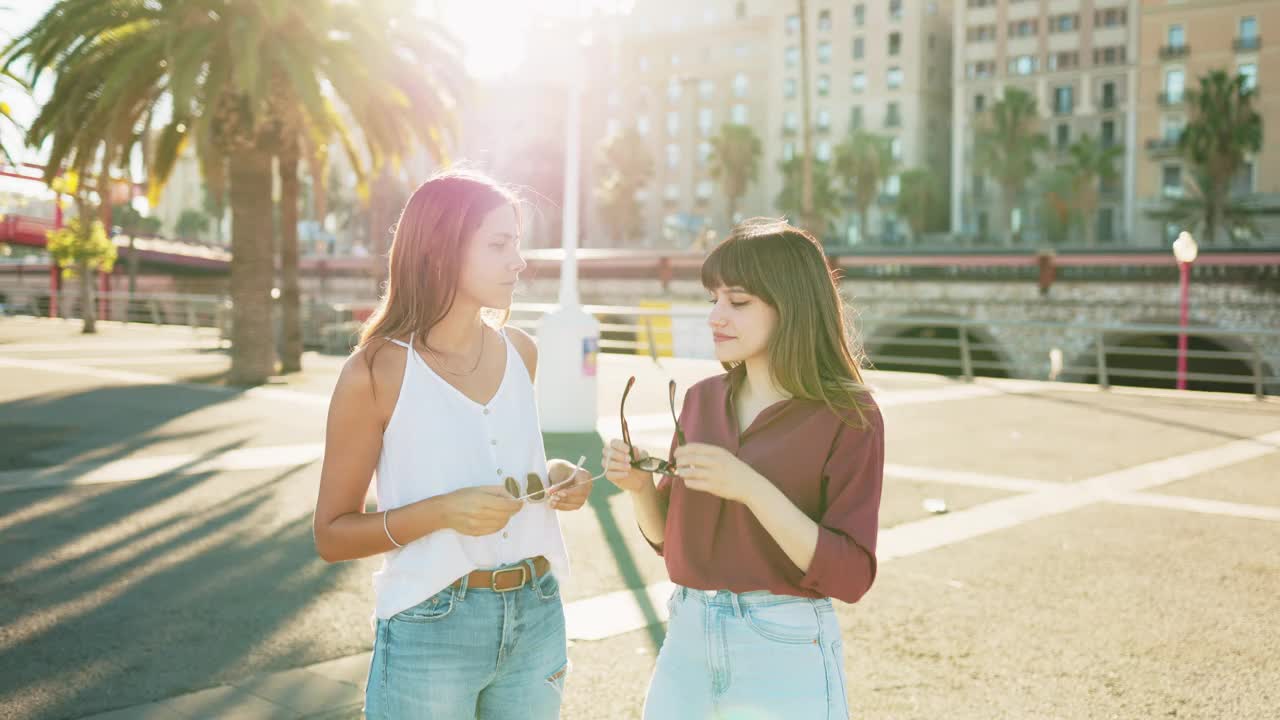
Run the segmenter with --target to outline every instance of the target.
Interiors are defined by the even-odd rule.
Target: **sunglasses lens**
[[[521,496],[520,488],[514,477],[509,476],[504,479],[504,486],[506,490],[513,498],[517,498]]]
[[[527,484],[530,502],[539,502],[545,499],[546,495],[543,483],[539,475],[535,473],[529,473],[527,477]]]

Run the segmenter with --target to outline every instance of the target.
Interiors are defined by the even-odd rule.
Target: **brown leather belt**
[[[509,592],[521,589],[549,572],[550,568],[549,561],[543,556],[538,556],[532,559],[535,575],[530,577],[526,561],[522,561],[520,565],[497,570],[477,570],[466,576],[468,590],[490,590],[501,593]],[[450,586],[456,589],[462,586],[462,577]]]

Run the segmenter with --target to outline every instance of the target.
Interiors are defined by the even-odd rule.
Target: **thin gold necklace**
[[[479,366],[482,358],[485,345],[485,336],[483,324],[480,329],[481,334],[480,341],[480,348],[475,363],[469,371],[461,372],[457,372],[450,369],[440,358],[427,342],[424,337],[423,346],[428,352],[439,367],[447,373],[454,376],[463,377],[471,375],[475,373]]]

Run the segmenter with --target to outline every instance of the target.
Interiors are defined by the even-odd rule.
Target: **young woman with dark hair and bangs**
[[[450,171],[427,180],[408,199],[392,239],[387,290],[340,375],[330,404],[324,459],[314,519],[315,545],[327,562],[382,555],[383,567],[374,575],[376,635],[365,700],[367,718],[439,718],[449,720],[557,719],[568,666],[564,614],[557,583],[568,574],[568,561],[556,511],[582,508],[591,490],[590,476],[564,460],[547,461],[533,394],[538,350],[528,334],[504,324],[521,270],[519,199],[504,187],[478,174]],[[378,513],[365,511],[365,497],[376,470]]]
[[[718,358],[727,372],[695,384],[685,395],[668,461],[662,462],[622,440],[614,440],[603,451],[607,478],[631,496],[642,534],[664,559],[677,589],[669,601],[670,623],[645,700],[645,719],[748,717],[847,718],[842,637],[830,599],[855,603],[870,589],[876,573],[875,551],[884,459],[883,421],[860,372],[860,357],[847,334],[843,302],[820,245],[810,235],[781,221],[755,218],[740,225],[704,262],[701,278],[713,305],[709,320]],[[655,486],[652,470],[664,473]]]

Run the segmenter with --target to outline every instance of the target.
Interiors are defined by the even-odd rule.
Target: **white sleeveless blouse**
[[[375,479],[379,511],[392,509],[468,487],[501,484],[508,475],[516,479],[523,491],[528,473],[535,472],[546,482],[547,465],[532,382],[524,362],[502,329],[507,363],[498,391],[487,404],[476,403],[447,382],[424,362],[410,342],[392,341],[409,348],[399,396],[384,435]],[[383,567],[372,576],[376,595],[375,616],[384,620],[427,599],[475,569],[490,569],[540,555],[549,559],[552,570],[563,582],[569,575],[569,562],[556,512],[544,504],[526,504],[501,532],[481,537],[466,536],[449,529],[437,531],[385,554]]]

